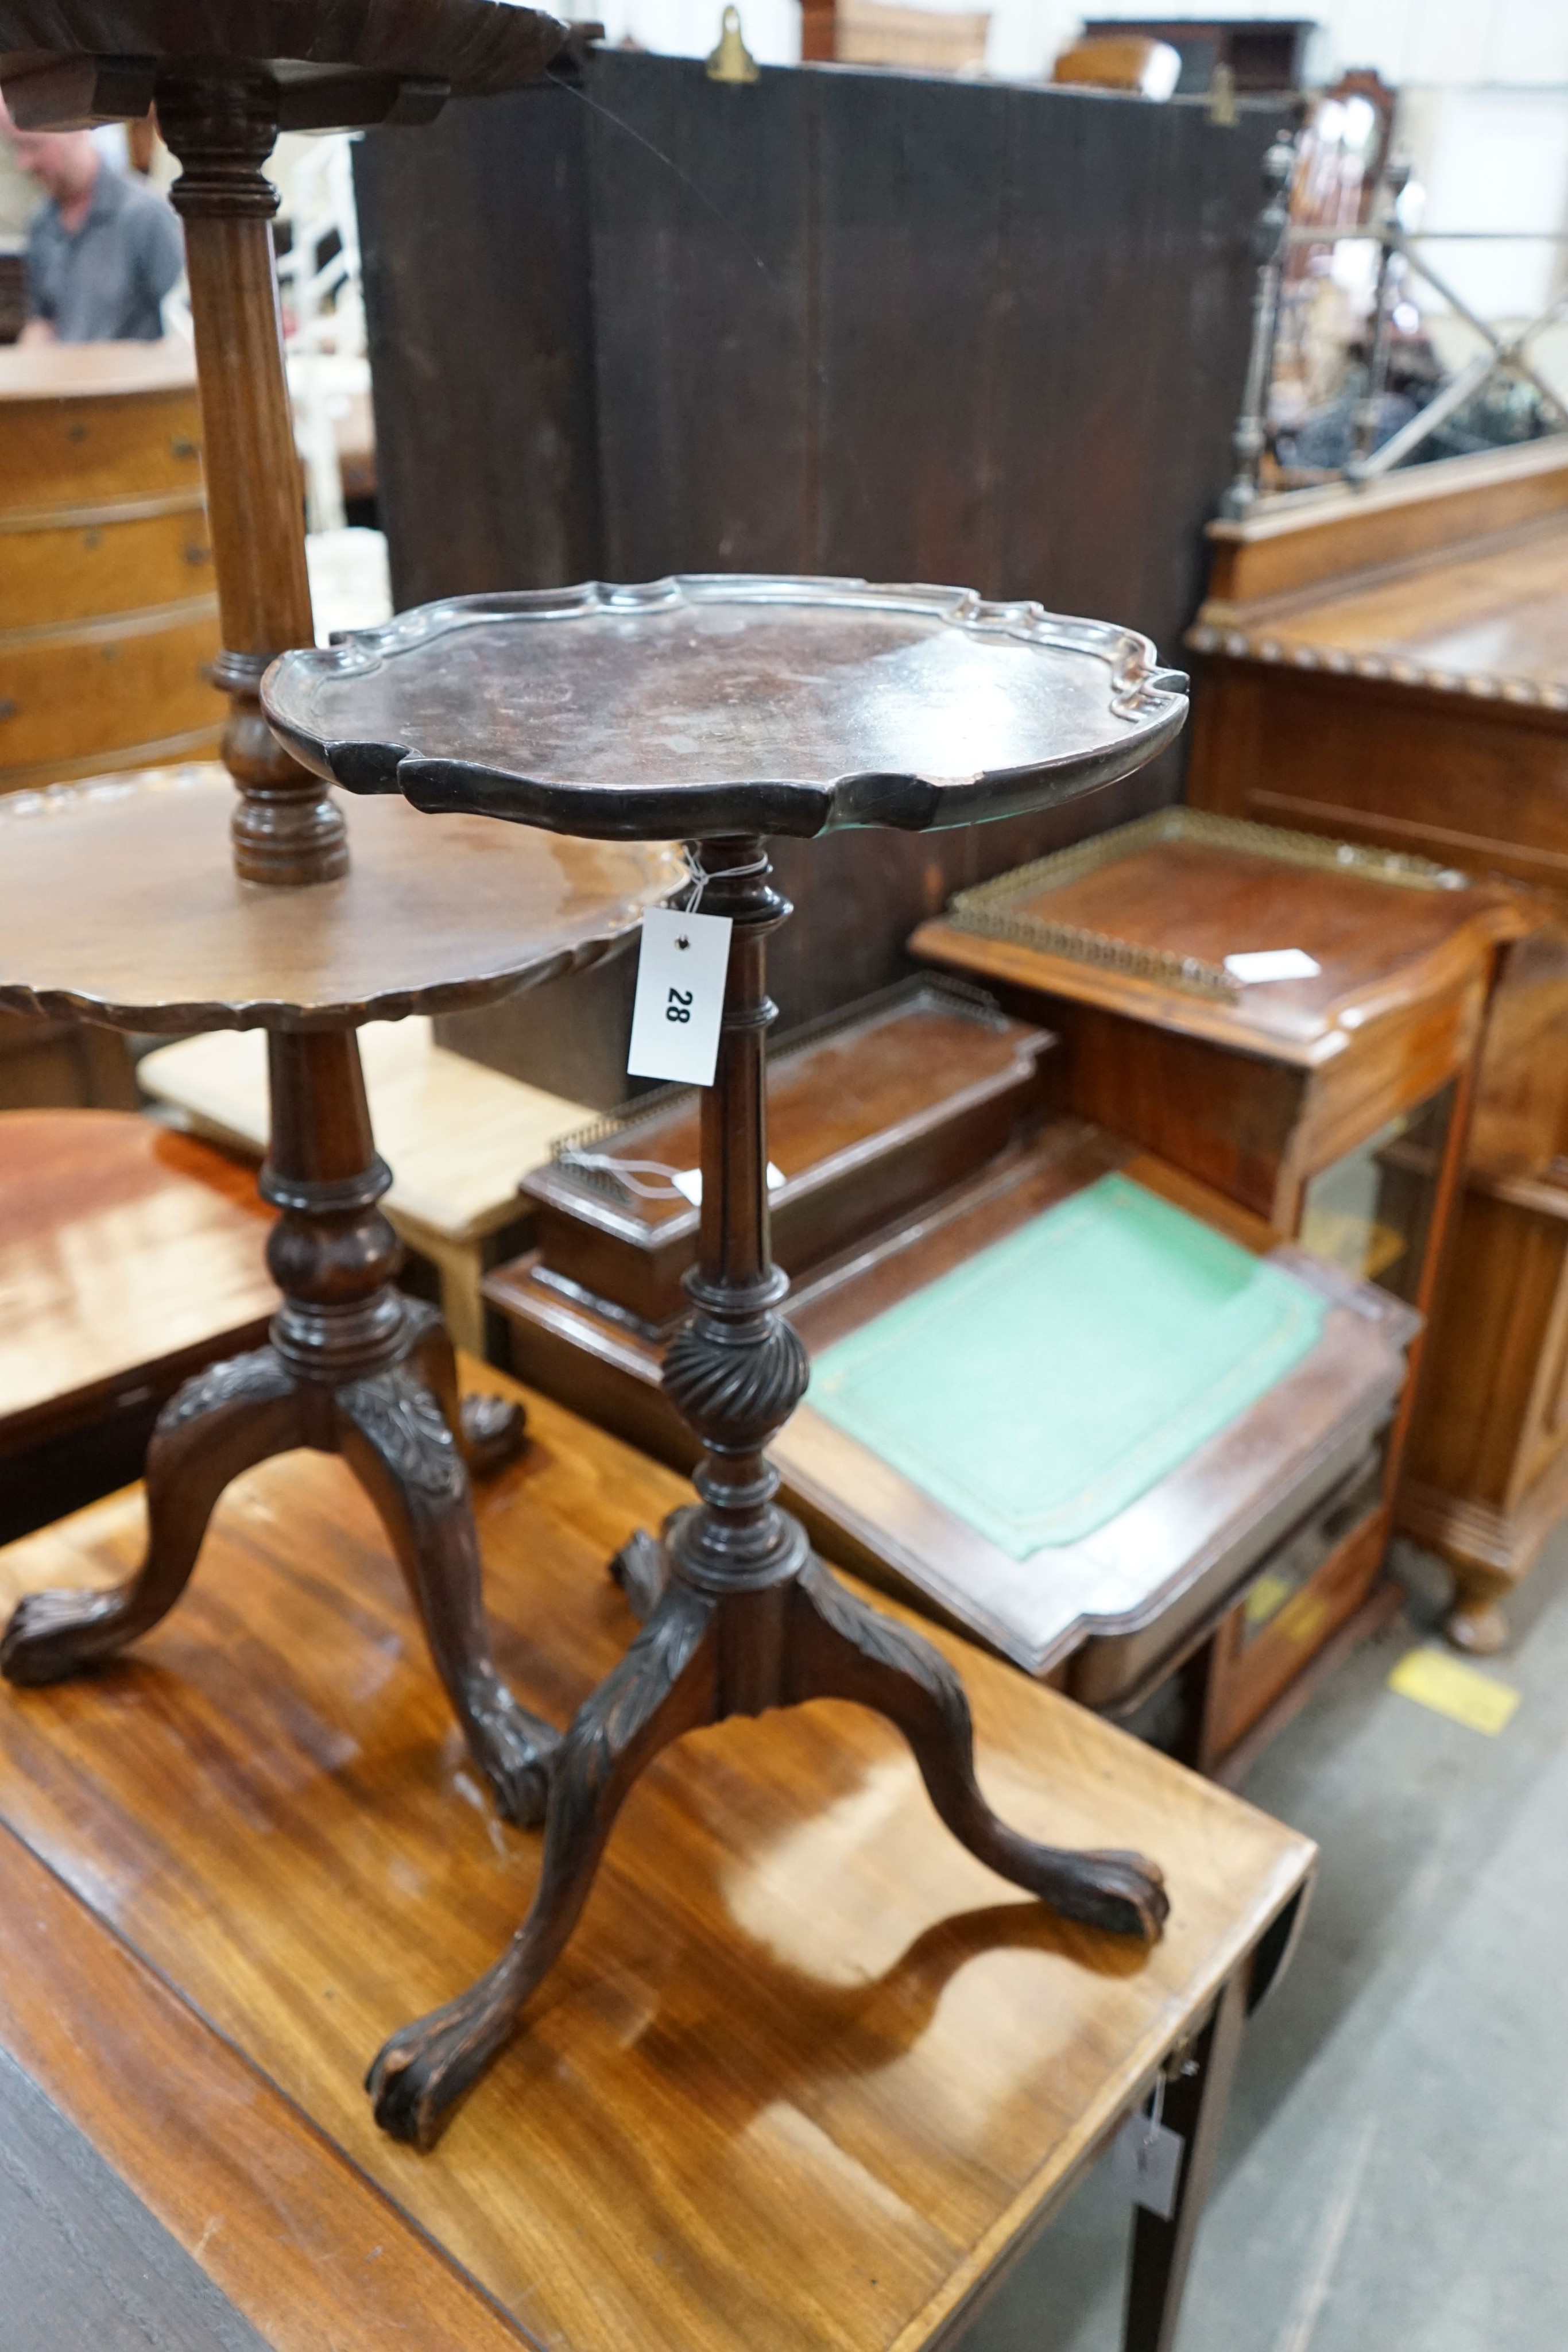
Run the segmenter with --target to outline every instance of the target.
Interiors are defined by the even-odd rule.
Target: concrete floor
[[[1321,1874],[1295,1964],[1249,2027],[1217,2182],[1188,2285],[1176,2352],[1556,2352],[1568,2346],[1568,1530],[1562,1531],[1510,1607],[1515,1646],[1484,1667],[1524,1695],[1512,1721],[1495,1738],[1476,1733],[1385,1688],[1392,1665],[1434,1622],[1447,1580],[1436,1563],[1406,1550],[1398,1560],[1411,1594],[1403,1618],[1354,1657],[1263,1757],[1243,1794],[1321,1843]],[[1102,2164],[965,2338],[964,2352],[1116,2352],[1128,2211]]]

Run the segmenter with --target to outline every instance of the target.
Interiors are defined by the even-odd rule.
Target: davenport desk
[[[1166,1935],[1152,1948],[1061,1917],[1001,1884],[946,1833],[899,1735],[862,1707],[822,1704],[716,1727],[669,1750],[638,1785],[583,1920],[533,2020],[426,2157],[378,2132],[358,2084],[365,2055],[394,2023],[488,1959],[538,1866],[538,1842],[494,1822],[418,1654],[414,1625],[367,1500],[332,1461],[302,1453],[264,1465],[224,1498],[192,1600],[93,1686],[7,1694],[0,1710],[0,2044],[199,2273],[275,2352],[486,2352],[549,2343],[560,2352],[914,2352],[948,2345],[1163,2071],[1165,2119],[1188,2141],[1176,2218],[1135,2216],[1127,2352],[1168,2352],[1244,2014],[1280,1967],[1314,1860],[1309,1842],[946,1633],[933,1636],[970,1690],[985,1787],[1031,1834],[1158,1853],[1172,1898]],[[602,1574],[605,1554],[691,1496],[683,1480],[540,1396],[528,1396],[532,1446],[476,1500],[501,1666],[527,1704],[558,1718],[613,1664],[632,1627],[625,1601]],[[57,1581],[113,1582],[136,1554],[143,1504],[133,1489],[0,1552],[0,1604]],[[186,1760],[193,1746],[209,1760],[192,1800]]]
[[[1176,807],[960,894],[945,919],[920,927],[914,950],[980,979],[1061,1034],[1064,1096],[1074,1109],[1143,1144],[1264,1218],[1275,1232],[1427,1316],[1436,1295],[1466,1135],[1474,1057],[1500,949],[1523,929],[1512,895],[1413,857],[1340,845]],[[1332,1559],[1318,1571],[1322,1644],[1374,1594],[1401,1467],[1414,1380],[1390,1438],[1375,1527],[1346,1534],[1360,1549],[1356,1575],[1338,1575]],[[1416,1338],[1411,1355],[1418,1381],[1423,1341]]]

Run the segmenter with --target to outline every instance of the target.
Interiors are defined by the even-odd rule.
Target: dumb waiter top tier
[[[305,765],[358,793],[398,793],[425,811],[472,813],[601,839],[696,838],[754,833],[808,836],[852,824],[934,830],[1048,806],[1129,775],[1172,740],[1186,717],[1186,677],[1160,667],[1149,640],[1112,625],[1050,614],[1034,604],[988,604],[967,589],[716,573],[620,588],[601,585],[455,599],[423,606],[329,647],[286,654],[266,675],[262,702],[274,730]]]
[[[314,130],[431,120],[447,97],[490,93],[523,85],[541,72],[567,38],[567,26],[543,12],[491,0],[338,0],[330,8],[315,0],[0,0],[0,85],[19,128],[51,129],[145,114],[162,76],[232,80],[241,75],[273,85],[278,130]]]

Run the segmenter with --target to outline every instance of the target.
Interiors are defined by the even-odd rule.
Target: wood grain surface
[[[0,1114],[0,1459],[112,1408],[115,1393],[132,1375],[141,1384],[171,1386],[197,1365],[258,1342],[278,1297],[263,1259],[269,1216],[250,1176],[200,1142],[173,1135],[135,1114],[86,1109]]]
[[[340,879],[298,891],[253,887],[235,877],[227,828],[235,796],[225,770],[214,764],[107,780],[65,794],[0,801],[0,1006],[69,1013],[165,1034],[279,1024],[323,1026],[475,1003],[591,961],[632,935],[643,907],[669,897],[685,872],[674,853],[658,845],[580,844],[474,818],[431,821],[397,801],[360,803],[350,814],[351,870]]]
[[[242,2318],[232,2336],[218,2331],[210,2302],[198,2306],[195,2345],[250,2352],[253,2330],[275,2352],[516,2352],[517,2331],[277,2089],[9,1832],[0,1831],[0,2045],[218,2292]],[[145,2246],[133,2284],[143,2329],[131,2341],[165,2352],[187,2352],[155,2280],[148,2279]],[[26,2352],[78,2352],[85,2338],[77,2331],[29,2336]],[[15,2276],[7,2252],[8,2303]]]
[[[993,1878],[939,1828],[896,1735],[875,1717],[835,1703],[723,1726],[670,1751],[633,1792],[580,1930],[513,2045],[427,2159],[377,2135],[358,2077],[386,2032],[457,1990],[497,1954],[528,1895],[538,1843],[495,1822],[425,1670],[381,1529],[339,1465],[298,1454],[247,1476],[224,1498],[191,1598],[130,1660],[92,1680],[8,1697],[0,1711],[0,1817],[539,2341],[596,2352],[859,2352],[929,2344],[1045,2210],[1305,1879],[1310,1844],[950,1636],[936,1636],[967,1675],[986,1792],[1022,1830],[1072,1844],[1138,1846],[1161,1860],[1173,1898],[1168,1930],[1152,1949],[1062,1922]],[[624,1648],[632,1626],[604,1559],[688,1492],[678,1479],[534,1396],[528,1454],[477,1498],[500,1663],[519,1696],[560,1720]],[[123,1573],[141,1534],[134,1490],[0,1554],[3,1593]]]

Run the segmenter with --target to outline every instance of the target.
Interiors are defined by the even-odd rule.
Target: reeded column
[[[276,654],[315,641],[305,553],[302,486],[287,392],[271,226],[278,195],[261,172],[276,137],[277,90],[262,77],[214,80],[160,76],[159,127],[183,168],[171,195],[184,225],[204,448],[204,466],[224,646],[214,677],[232,698],[223,755],[240,793],[232,828],[237,870],[246,881],[297,886],[332,879],[348,870],[344,817],[320,782],[277,745],[260,713],[260,677]]]

